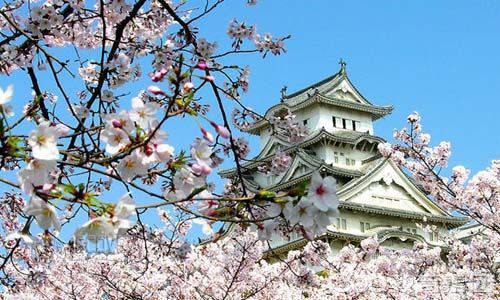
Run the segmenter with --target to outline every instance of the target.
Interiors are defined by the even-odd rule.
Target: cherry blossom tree
[[[257,27],[231,18],[225,31],[229,40],[227,48],[222,41],[207,40],[200,23],[228,1],[221,0],[205,1],[79,1],[51,0],[35,2],[6,0],[0,10],[0,71],[3,75],[24,74],[29,81],[32,98],[24,100],[16,97],[16,91],[26,87],[7,84],[0,87],[0,164],[5,175],[0,178],[3,193],[0,203],[1,224],[0,279],[4,287],[3,299],[94,299],[98,297],[106,299],[310,299],[435,298],[462,297],[483,299],[500,296],[498,262],[500,245],[498,221],[500,162],[494,161],[491,167],[469,179],[465,167],[456,167],[450,180],[440,176],[440,168],[446,167],[450,154],[449,142],[430,148],[430,135],[421,132],[420,117],[414,113],[407,119],[411,127],[395,133],[402,145],[381,144],[379,151],[410,171],[440,205],[469,217],[486,228],[485,237],[476,237],[469,245],[450,238],[448,254],[418,243],[413,251],[394,251],[382,248],[374,238],[363,241],[358,249],[350,245],[334,257],[321,236],[339,211],[334,178],[316,173],[309,184],[276,193],[264,190],[253,193],[246,187],[242,175],[242,165],[249,153],[249,142],[237,133],[263,117],[246,106],[241,96],[249,89],[249,67],[231,64],[230,57],[245,55],[279,55],[285,53],[284,42],[289,38],[260,33]],[[307,130],[291,112],[282,112],[268,119],[274,133],[295,143],[307,136]],[[297,232],[311,241],[305,248],[282,257],[269,250],[269,236]],[[181,150],[169,143],[169,136],[176,134],[173,125],[188,121],[199,125],[189,147]],[[232,161],[239,175],[226,183],[222,191],[216,188],[212,174],[224,160]],[[279,153],[269,162],[262,162],[259,171],[276,175],[286,171],[292,160],[286,153]],[[206,241],[192,242],[192,226],[199,226],[212,237]],[[112,242],[113,252],[100,253],[102,242]],[[426,287],[428,281],[438,284],[438,289]],[[257,2],[248,0],[245,5],[252,6]],[[228,225],[235,229],[225,235]]]

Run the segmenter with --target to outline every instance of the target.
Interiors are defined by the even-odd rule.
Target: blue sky
[[[376,134],[391,141],[393,129],[405,126],[405,117],[414,110],[422,114],[424,129],[432,134],[433,142],[447,140],[452,142],[452,165],[463,164],[474,172],[486,168],[491,160],[500,158],[500,73],[500,41],[500,2],[494,1],[334,1],[330,0],[292,1],[280,1],[262,0],[255,8],[247,9],[237,1],[228,2],[206,25],[210,28],[219,28],[206,35],[214,39],[220,38],[220,27],[227,25],[229,16],[236,16],[238,20],[257,25],[258,31],[282,35],[291,34],[292,38],[287,43],[288,54],[278,57],[259,58],[247,56],[247,63],[252,67],[251,90],[243,99],[250,106],[260,112],[278,102],[280,89],[284,84],[292,92],[337,72],[340,57],[347,61],[347,70],[351,79],[364,96],[376,104],[391,104],[395,106],[393,114],[376,122]]]

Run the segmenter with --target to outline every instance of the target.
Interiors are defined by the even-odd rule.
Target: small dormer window
[[[347,120],[343,118],[342,121],[342,128],[345,129],[347,128],[346,123]]]
[[[357,124],[356,125],[357,122],[353,120],[352,121],[352,130],[354,131],[358,130],[356,128],[358,127],[356,126]]]
[[[308,122],[308,119],[304,119],[306,120],[303,120],[303,125],[306,126],[307,126]]]
[[[336,117],[334,115],[332,118],[333,127],[337,127]]]

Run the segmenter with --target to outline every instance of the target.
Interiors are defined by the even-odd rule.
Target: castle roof
[[[338,107],[367,113],[371,115],[373,121],[391,113],[394,106],[382,106],[374,105],[361,94],[352,83],[347,74],[343,66],[339,72],[318,82],[289,95],[282,95],[281,103],[275,105],[268,109],[264,117],[250,126],[246,131],[253,134],[259,134],[260,130],[268,125],[268,119],[276,112],[283,109],[287,109],[292,112],[303,109],[311,105],[320,103]]]
[[[245,163],[241,167],[245,170],[249,170],[254,169],[258,166],[267,161],[270,161],[276,154],[273,147],[277,144],[282,146],[281,151],[288,153],[295,153],[301,151],[308,161],[315,162],[319,166],[325,162],[312,155],[307,154],[303,149],[314,144],[324,141],[335,143],[349,144],[353,147],[355,147],[363,142],[374,144],[382,143],[386,141],[380,137],[374,136],[367,133],[352,131],[341,131],[332,133],[325,130],[324,128],[311,133],[305,140],[297,144],[293,144],[278,136],[275,136],[268,140],[266,144],[258,155],[250,161]],[[348,177],[359,177],[360,173],[346,169],[334,167],[330,167],[339,170],[334,173],[344,174]],[[218,172],[220,176],[227,178],[236,174],[236,168],[232,168]]]

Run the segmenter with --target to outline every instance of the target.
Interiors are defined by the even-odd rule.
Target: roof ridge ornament
[[[282,103],[285,98],[286,98],[287,94],[286,96],[287,92],[287,87],[285,84],[280,91],[281,96],[280,99]]]
[[[346,67],[347,63],[341,58],[339,61],[340,69],[339,74],[342,75],[346,75]]]

